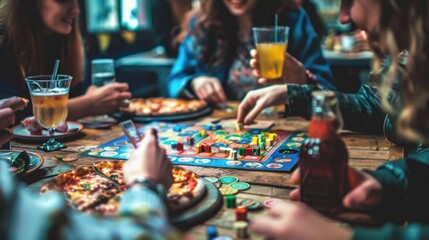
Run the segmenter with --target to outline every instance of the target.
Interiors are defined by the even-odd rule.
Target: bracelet
[[[135,186],[140,186],[148,189],[155,193],[159,196],[166,202],[166,192],[164,186],[161,184],[157,184],[152,180],[148,178],[144,177],[137,177],[133,182],[127,185],[128,188],[131,188]]]

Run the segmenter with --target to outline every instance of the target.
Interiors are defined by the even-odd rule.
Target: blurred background
[[[116,60],[117,80],[129,83],[135,97],[143,97],[166,96],[164,89],[165,80],[174,61],[176,54],[174,47],[170,44],[172,37],[177,33],[180,23],[191,9],[199,7],[199,1],[205,0],[80,0],[81,10],[81,16],[80,23],[85,44],[87,64],[93,59],[100,58],[112,58]],[[338,12],[340,5],[340,0],[295,0],[307,11],[315,30],[321,38],[325,57],[329,62],[340,91],[347,92],[355,92],[367,77],[369,73],[371,60],[373,55],[368,49],[365,33],[351,24],[345,25],[340,24],[338,20]],[[87,71],[87,81],[86,85],[90,84],[90,71]]]

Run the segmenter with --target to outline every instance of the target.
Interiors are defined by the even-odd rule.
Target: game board
[[[243,130],[239,131],[231,127],[224,127],[220,124],[178,123],[153,122],[138,129],[142,133],[148,128],[154,128],[158,130],[158,138],[161,145],[165,148],[173,164],[182,165],[189,165],[207,167],[229,168],[265,171],[291,171],[298,161],[300,146],[307,136],[303,133],[278,130],[260,129]],[[122,136],[82,154],[86,156],[125,160],[129,158],[131,149],[131,145],[126,136]]]

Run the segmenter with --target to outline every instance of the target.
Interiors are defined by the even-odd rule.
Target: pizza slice
[[[117,183],[118,183],[124,190],[126,185],[123,178],[123,173],[122,168],[123,170],[124,161],[103,161],[101,162],[93,163],[94,168],[101,173],[110,179]]]

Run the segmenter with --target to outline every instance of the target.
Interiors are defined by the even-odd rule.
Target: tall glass
[[[95,59],[91,61],[92,77],[92,84],[99,87],[115,82],[116,78],[115,77],[115,67],[114,60],[112,59]]]
[[[284,53],[287,49],[289,31],[289,27],[285,26],[280,26],[276,27],[254,27],[253,29],[254,39],[258,53],[259,66],[260,72],[262,77],[268,79],[277,79],[281,77],[283,72],[284,58]]]
[[[33,108],[33,113],[36,119],[41,126],[50,130],[49,131],[50,139],[37,148],[48,152],[64,148],[66,147],[53,137],[56,127],[66,121],[68,113],[68,108],[67,108],[70,84],[71,84],[72,76],[59,74],[56,80],[51,79],[51,75],[30,76],[26,78],[26,82],[30,91]]]

